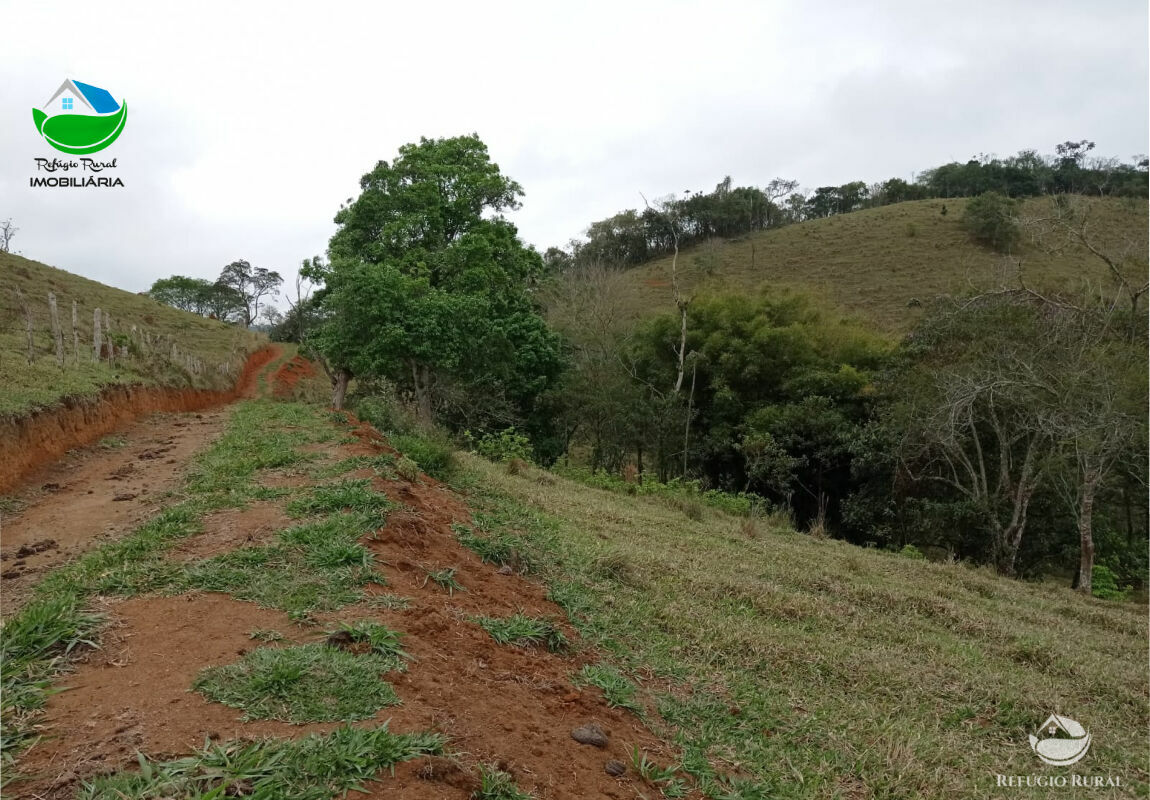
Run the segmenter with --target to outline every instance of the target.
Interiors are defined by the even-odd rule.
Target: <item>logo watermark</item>
[[[121,134],[126,123],[127,102],[118,102],[106,89],[68,78],[41,108],[33,108],[33,120],[38,134],[53,148],[74,158],[35,158],[37,175],[30,177],[30,188],[111,188],[124,186],[122,179],[109,172],[118,168],[117,159],[96,159],[89,156],[110,146]]]
[[[1091,736],[1080,723],[1073,719],[1052,713],[1043,724],[1039,732],[1047,734],[1047,738],[1040,739],[1034,735],[1028,736],[1031,748],[1043,763],[1055,766],[1068,766],[1076,763],[1086,755],[1091,743]]]
[[[106,148],[118,138],[126,123],[127,111],[126,103],[116,101],[110,93],[104,89],[68,78],[41,108],[33,108],[33,119],[38,133],[55,149],[68,154],[79,155],[94,153]]]
[[[1030,748],[1042,763],[1056,767],[1066,767],[1076,764],[1086,756],[1092,743],[1092,737],[1083,725],[1074,719],[1051,713],[1034,734],[1028,736]],[[1057,774],[995,775],[995,786],[1001,788],[1071,788],[1101,789],[1124,786],[1120,776],[1110,775],[1085,775],[1072,773],[1068,774]]]

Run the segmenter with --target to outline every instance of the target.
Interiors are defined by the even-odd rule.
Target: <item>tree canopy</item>
[[[537,312],[530,289],[544,269],[541,256],[519,240],[516,228],[499,213],[517,207],[523,189],[492,162],[483,141],[474,135],[427,140],[403,146],[394,162],[381,161],[360,180],[361,194],[340,208],[329,250],[330,263],[309,271],[324,286],[317,294],[322,320],[311,341],[329,364],[338,387],[354,375],[385,378],[411,394],[425,419],[436,415],[471,420],[522,418],[531,414],[535,397],[552,381],[560,366],[558,341]]]

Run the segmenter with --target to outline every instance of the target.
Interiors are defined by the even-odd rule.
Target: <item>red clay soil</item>
[[[300,380],[316,376],[315,366],[309,360],[297,355],[283,364],[275,373],[272,382],[272,392],[274,397],[284,399],[293,397],[296,385]]]
[[[69,450],[87,445],[145,415],[157,412],[181,412],[196,411],[229,402],[252,391],[259,371],[280,353],[280,347],[269,346],[251,354],[234,388],[229,391],[217,391],[137,386],[115,386],[107,388],[96,397],[66,398],[60,406],[0,424],[0,440],[5,444],[0,450],[0,492],[8,492],[25,480],[33,470],[57,460]]]
[[[652,735],[634,714],[607,707],[598,689],[574,689],[570,676],[584,664],[599,660],[567,625],[562,610],[546,599],[544,587],[527,578],[499,570],[459,545],[449,525],[471,520],[462,499],[426,476],[416,483],[384,480],[367,471],[350,475],[372,479],[376,488],[407,508],[391,513],[384,527],[362,541],[375,553],[380,582],[369,586],[371,594],[395,593],[411,601],[407,609],[383,610],[366,602],[321,616],[319,627],[295,627],[284,614],[215,594],[136,598],[109,607],[115,625],[104,646],[59,682],[70,689],[50,698],[42,724],[44,738],[18,760],[17,771],[33,777],[14,787],[14,797],[71,797],[79,779],[107,770],[133,767],[136,749],[154,756],[180,756],[203,744],[205,736],[226,739],[294,736],[335,726],[240,721],[240,712],[188,692],[197,671],[206,666],[233,662],[257,644],[247,634],[258,627],[279,630],[293,642],[318,641],[339,623],[372,618],[404,633],[403,647],[412,657],[405,671],[386,674],[403,703],[359,724],[373,727],[389,719],[395,732],[438,730],[448,735],[450,756],[401,765],[367,786],[371,798],[467,798],[476,789],[476,765],[493,764],[511,773],[520,787],[541,800],[656,796],[630,766],[629,748],[637,746],[663,765],[675,760],[675,751]],[[475,615],[506,616],[519,611],[556,620],[575,645],[570,653],[554,654],[542,649],[498,645],[471,617]],[[218,552],[230,532],[232,547],[242,547],[271,519],[264,509],[248,518],[242,513],[207,525],[211,552]],[[333,459],[385,450],[374,430],[356,423],[357,443],[327,445]],[[571,730],[589,723],[598,724],[610,739],[604,748],[575,742]],[[453,566],[464,591],[451,594],[427,578],[427,570]],[[621,778],[610,777],[603,768],[610,759],[629,765]]]
[[[161,508],[165,491],[177,488],[188,461],[195,453],[216,438],[223,429],[227,410],[217,409],[195,414],[156,414],[135,422],[119,432],[114,447],[97,446],[73,452],[50,467],[36,471],[36,484],[25,488],[23,499],[28,505],[16,514],[5,514],[0,522],[0,611],[5,617],[18,608],[43,573],[104,542],[132,531]]]

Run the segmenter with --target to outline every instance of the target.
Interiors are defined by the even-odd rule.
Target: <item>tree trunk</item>
[[[343,410],[348,385],[352,374],[347,368],[339,368],[332,376],[331,381],[333,389],[332,400],[332,406],[334,410]]]
[[[691,419],[693,412],[693,398],[696,384],[697,366],[697,358],[693,361],[692,380],[689,396],[686,419],[684,434],[683,453],[683,478],[685,481],[687,477],[688,461],[689,437],[691,423]]]
[[[430,368],[426,365],[420,365],[412,361],[410,363],[416,400],[417,414],[422,421],[430,423],[433,419],[431,394],[430,389],[431,379]]]
[[[1076,590],[1088,595],[1092,594],[1092,575],[1095,551],[1092,532],[1092,514],[1099,476],[1094,471],[1086,473],[1079,491],[1078,514],[1078,527],[1080,538],[1080,559]]]

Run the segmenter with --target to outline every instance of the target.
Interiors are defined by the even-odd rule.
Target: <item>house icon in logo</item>
[[[86,154],[100,151],[114,142],[123,130],[126,121],[127,105],[118,101],[105,89],[68,78],[42,107],[32,109],[33,120],[37,131],[47,143],[59,151],[71,154]]]
[[[1086,755],[1091,743],[1091,736],[1080,723],[1068,717],[1051,714],[1039,729],[1039,734],[1045,734],[1047,738],[1040,739],[1034,735],[1029,735],[1029,741],[1033,751],[1043,762],[1055,766],[1069,766],[1080,760]]]
[[[87,115],[93,115],[113,113],[120,109],[120,105],[107,90],[68,78],[42,107],[43,111],[50,116],[65,113]]]

